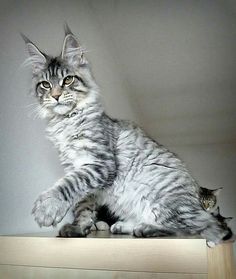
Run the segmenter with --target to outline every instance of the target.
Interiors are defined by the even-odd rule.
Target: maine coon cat
[[[37,223],[41,226],[48,226],[55,225],[61,221],[71,207],[75,208],[74,213],[75,218],[73,223],[65,225],[60,232],[60,236],[86,236],[96,220],[96,208],[104,205],[120,220],[111,226],[111,233],[119,233],[132,234],[138,237],[145,237],[186,234],[199,234],[208,240],[217,243],[231,237],[230,229],[218,222],[215,216],[203,209],[198,195],[200,187],[177,156],[149,137],[136,125],[128,121],[113,119],[105,113],[100,101],[99,90],[91,72],[90,66],[77,40],[67,26],[66,33],[61,55],[57,57],[52,57],[43,53],[30,41],[24,37],[29,54],[29,62],[32,66],[32,89],[39,102],[39,112],[41,117],[47,119],[47,133],[49,138],[58,149],[60,160],[65,169],[65,176],[58,180],[51,188],[40,194],[34,204],[32,212]]]
[[[210,189],[202,187],[199,187],[199,196],[202,206],[204,209],[205,210],[213,212],[216,207],[217,203],[217,198],[222,189],[223,188],[214,189]]]

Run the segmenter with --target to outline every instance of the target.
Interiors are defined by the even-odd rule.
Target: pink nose
[[[58,100],[61,95],[61,93],[58,88],[53,88],[52,91],[51,96],[58,101]]]
[[[53,96],[52,94],[52,97],[58,101],[60,96],[61,95],[55,95]]]

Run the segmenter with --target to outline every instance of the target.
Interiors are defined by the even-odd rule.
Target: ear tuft
[[[84,54],[83,50],[74,34],[71,31],[68,25],[66,23],[64,27],[65,31],[65,37],[62,50],[61,56],[63,60],[65,60],[68,64],[69,65],[75,68],[77,68],[79,65],[84,64],[86,63],[86,59],[84,58]]]
[[[28,43],[32,43],[29,39],[29,38],[24,35],[24,34],[20,32],[20,34],[26,44]]]
[[[29,54],[29,59],[28,57],[24,63],[24,67],[25,66],[31,65],[32,67],[33,73],[36,74],[44,69],[47,62],[47,56],[40,51],[36,46],[36,45],[31,42],[25,35],[21,33],[21,35],[26,44],[27,50]]]
[[[64,24],[65,37],[70,34],[73,35],[74,35],[71,30],[67,23]]]

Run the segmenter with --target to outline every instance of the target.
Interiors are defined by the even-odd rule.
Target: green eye
[[[74,78],[73,76],[68,76],[64,78],[63,83],[65,85],[70,85],[72,82],[73,84]]]
[[[51,84],[47,81],[42,81],[41,84],[42,87],[46,89],[50,89],[51,88]]]

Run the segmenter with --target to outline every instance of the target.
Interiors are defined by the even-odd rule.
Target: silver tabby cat
[[[111,226],[111,233],[133,234],[138,237],[147,237],[184,234],[191,235],[199,234],[208,240],[216,244],[231,236],[229,228],[221,225],[213,215],[203,209],[198,196],[199,186],[178,157],[161,145],[146,135],[144,131],[129,121],[123,121],[110,118],[104,111],[99,98],[99,90],[91,72],[89,64],[77,40],[67,26],[66,33],[61,55],[54,58],[43,53],[30,41],[24,37],[29,54],[28,62],[32,64],[33,78],[33,91],[39,102],[39,112],[41,117],[47,119],[47,135],[59,151],[60,160],[65,170],[65,176],[58,180],[51,188],[40,194],[35,202],[32,212],[37,223],[41,226],[48,226],[55,225],[61,221],[70,208],[75,208],[76,204],[82,204],[80,211],[74,210],[75,219],[73,224],[64,225],[59,234],[63,236],[76,236],[87,235],[96,219],[96,207],[104,205],[120,220]]]

